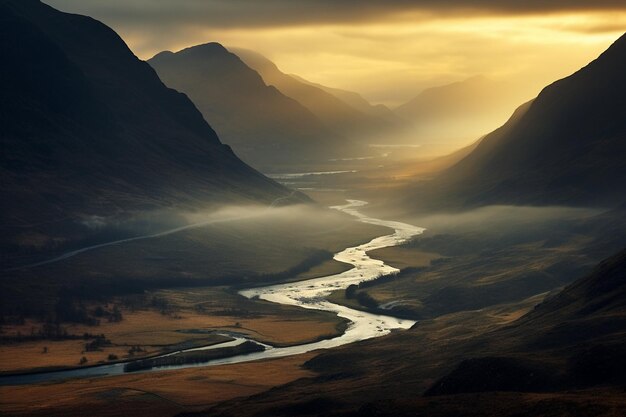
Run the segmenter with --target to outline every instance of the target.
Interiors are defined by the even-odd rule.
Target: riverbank
[[[379,260],[373,259],[366,255],[368,251],[401,244],[416,235],[422,233],[424,229],[403,223],[372,218],[359,213],[358,208],[365,206],[366,202],[350,199],[347,204],[332,208],[355,217],[363,223],[393,228],[394,232],[374,239],[367,243],[354,247],[350,247],[336,254],[333,259],[345,263],[352,264],[354,268],[338,274],[297,282],[239,291],[245,297],[263,299],[274,303],[330,312],[351,322],[346,331],[340,336],[312,343],[273,349],[210,361],[205,365],[231,364],[300,354],[319,349],[326,349],[361,340],[382,336],[396,329],[407,329],[414,325],[413,321],[366,313],[331,303],[325,300],[332,290],[344,289],[348,286],[397,272],[396,269]],[[118,364],[44,374],[16,379],[2,378],[4,384],[38,382],[66,378],[118,375],[124,372],[124,367]],[[184,364],[169,369],[184,369],[189,364]]]

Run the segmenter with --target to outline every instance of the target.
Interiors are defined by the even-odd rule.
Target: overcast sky
[[[528,88],[530,99],[541,86],[576,70],[598,55],[626,30],[626,2],[622,0],[502,0],[496,1],[476,0],[170,0],[44,0],[48,4],[65,11],[90,15],[112,27],[120,34],[139,57],[146,59],[163,50],[178,50],[188,46],[214,41],[230,46],[249,48],[267,55],[283,70],[326,85],[358,91],[372,101],[394,105],[408,99],[425,87],[463,79],[479,74],[523,85]]]

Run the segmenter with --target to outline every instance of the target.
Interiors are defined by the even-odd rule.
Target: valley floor
[[[431,387],[451,372],[465,359],[483,355],[518,355],[510,341],[494,342],[492,334],[514,325],[537,305],[587,273],[607,254],[620,248],[622,234],[606,235],[607,227],[619,232],[624,227],[618,214],[585,211],[538,213],[531,217],[502,209],[475,213],[470,218],[440,217],[405,217],[401,219],[427,228],[425,235],[400,246],[372,251],[369,255],[401,270],[397,275],[331,294],[330,301],[366,311],[420,320],[411,330],[330,350],[277,359],[247,363],[29,385],[0,387],[0,407],[10,415],[82,415],[87,408],[93,416],[132,415],[171,416],[186,412],[226,416],[357,415],[396,416],[422,414],[432,416],[617,416],[626,405],[621,390],[615,386],[541,392],[467,393],[423,396]],[[99,326],[66,323],[63,327],[68,334],[103,333],[108,343],[93,351],[85,351],[86,340],[15,340],[18,331],[24,338],[41,326],[42,322],[6,323],[3,327],[0,368],[5,373],[29,371],[52,367],[76,367],[83,355],[87,362],[82,365],[140,357],[220,341],[206,330],[225,330],[244,334],[263,342],[281,346],[305,343],[342,334],[346,323],[332,314],[246,299],[235,293],[243,285],[306,279],[345,271],[347,266],[323,256],[307,261],[312,249],[333,252],[387,233],[389,229],[344,223],[325,216],[307,226],[289,222],[280,229],[252,224],[234,229],[212,228],[207,239],[198,230],[154,244],[115,248],[46,269],[54,277],[73,274],[87,265],[97,265],[109,257],[129,260],[97,270],[113,277],[121,271],[147,281],[163,261],[161,245],[179,250],[174,260],[190,257],[185,270],[170,268],[172,276],[214,277],[214,285],[202,280],[186,287],[151,288],[143,296],[115,295],[106,301],[86,302],[81,306],[88,312],[102,306],[109,313],[116,305],[124,319],[118,322],[103,319]],[[354,197],[378,201],[368,188],[356,187],[349,191],[308,190],[321,205],[335,205]],[[235,277],[243,264],[247,270],[264,271],[230,286],[221,284],[220,269]],[[224,241],[210,274],[203,253],[216,247],[213,238]],[[270,255],[260,265],[254,248],[262,248]],[[532,359],[551,363],[556,356],[540,354]],[[240,261],[228,261],[237,247]],[[386,215],[374,206],[371,210],[383,219]],[[288,232],[292,234],[289,240],[276,239]],[[284,258],[281,253],[297,254],[296,258]]]

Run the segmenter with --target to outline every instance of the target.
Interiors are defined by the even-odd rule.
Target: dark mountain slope
[[[238,56],[250,67],[257,71],[268,85],[273,85],[285,95],[294,99],[306,107],[326,125],[334,131],[350,139],[365,141],[369,138],[380,140],[380,136],[388,134],[389,130],[398,127],[388,120],[363,113],[340,99],[318,87],[301,81],[294,77],[280,71],[276,65],[265,57],[255,52],[243,49],[235,48],[231,51]]]
[[[624,182],[626,178],[626,82],[626,36],[623,36],[598,58],[577,72],[545,88],[523,114],[516,115],[503,126],[485,137],[480,144],[470,155],[448,170],[427,187],[432,201],[439,207],[447,205],[468,206],[496,203],[531,204],[569,204],[599,206],[619,204],[624,198]]]
[[[569,286],[555,296],[546,300],[530,312],[506,328],[487,335],[488,351],[499,353],[508,352],[506,356],[481,357],[462,361],[457,368],[434,385],[426,394],[433,395],[491,391],[526,391],[535,392],[587,387],[599,385],[626,384],[626,347],[624,336],[626,332],[626,249],[599,264],[592,273]]]
[[[1,0],[0,5],[0,47],[2,52],[0,114],[2,150],[0,157],[3,243],[14,249],[67,240],[70,227],[67,222],[75,223],[85,216],[110,216],[134,210],[240,201],[270,202],[291,192],[243,164],[219,139],[185,95],[165,87],[148,64],[137,59],[114,31],[89,17],[62,13],[35,0]]]
[[[207,120],[217,131],[223,141],[229,144],[245,159],[253,164],[264,165],[277,162],[309,161],[316,158],[324,160],[349,153],[347,142],[322,124],[311,112],[296,101],[285,96],[274,87],[265,85],[260,75],[246,65],[236,56],[217,43],[211,43],[187,48],[176,53],[168,52],[160,53],[148,61],[167,85],[189,95]]]
[[[626,331],[626,249],[603,261],[587,276],[575,282],[553,297],[549,298],[515,323],[513,327],[504,331],[524,335],[524,343],[534,347],[568,346],[591,341],[596,342],[620,328]]]

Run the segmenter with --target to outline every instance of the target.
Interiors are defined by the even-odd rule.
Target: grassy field
[[[183,370],[141,374],[136,374],[95,379],[81,379],[58,383],[5,387],[0,387],[0,406],[3,414],[18,416],[85,415],[86,411],[91,416],[98,417],[127,415],[153,417],[169,417],[181,412],[203,409],[220,402],[240,397],[245,397],[265,391],[275,386],[291,382],[297,379],[314,375],[311,371],[302,368],[302,364],[314,355],[306,354],[287,358],[242,364],[211,367],[188,368]]]
[[[85,333],[102,334],[111,342],[96,351],[85,351],[85,344],[92,340],[40,340],[0,344],[0,372],[21,372],[45,368],[78,366],[82,357],[87,358],[86,366],[109,361],[109,355],[116,355],[119,360],[149,356],[178,349],[211,344],[224,339],[220,336],[209,334],[214,331],[231,331],[244,334],[262,342],[277,346],[284,346],[306,343],[342,334],[346,322],[330,313],[274,304],[269,302],[248,300],[225,287],[204,287],[161,290],[150,293],[144,297],[149,300],[153,297],[167,301],[167,309],[163,311],[145,307],[135,310],[121,308],[123,320],[119,322],[103,322],[98,326],[67,324],[63,326],[69,334],[81,335]],[[4,337],[15,336],[18,332],[27,336],[33,327],[38,328],[40,323],[28,321],[22,325],[4,326]],[[128,350],[137,345],[142,350],[131,355]]]
[[[335,211],[312,207],[300,207],[266,211],[254,218],[222,223],[184,231],[158,238],[135,241],[90,251],[56,263],[22,270],[4,271],[0,280],[3,309],[36,311],[52,301],[60,287],[77,288],[83,292],[93,291],[96,295],[122,293],[139,289],[173,287],[184,285],[226,285],[261,282],[273,279],[293,279],[296,275],[332,258],[332,254],[348,246],[357,245],[385,233],[388,229],[356,222],[351,217]],[[334,265],[330,261],[320,271],[339,272],[346,266]],[[292,274],[284,274],[292,269]]]
[[[139,416],[172,416],[181,412],[200,411],[223,403],[227,411],[240,408],[230,401],[266,392],[271,388],[301,380],[305,386],[295,386],[292,394],[307,393],[317,385],[308,385],[306,381],[313,381],[318,373],[311,370],[312,366],[302,366],[318,354],[314,352],[293,357],[242,364],[213,367],[189,368],[184,370],[92,379],[74,380],[66,382],[9,387],[0,387],[0,406],[10,415],[23,416],[27,415],[40,416],[58,414],[77,415],[88,409],[95,417],[116,415],[124,409],[125,414],[129,410]],[[431,372],[432,378],[425,378],[421,384],[426,388],[439,373],[440,360],[429,362],[443,353],[442,346],[464,343],[474,335],[486,332],[511,321],[531,308],[539,299],[531,299],[519,304],[489,309],[483,311],[451,314],[423,323],[409,335],[397,334],[386,342],[382,340],[384,349],[394,346],[404,346],[396,354],[399,361],[405,363],[405,351],[420,346],[420,354],[412,360]],[[322,392],[334,389],[337,395],[353,385],[344,385],[346,379],[340,378],[335,383],[329,380],[322,386]],[[364,358],[347,347],[339,351],[351,352],[351,363],[360,368],[364,365]],[[390,369],[378,368],[373,361],[368,369],[374,373],[383,372],[387,375]],[[284,399],[273,397],[269,404],[279,409]],[[323,372],[324,366],[317,363],[312,367]],[[368,350],[376,345],[372,342],[364,342]],[[250,412],[245,401],[241,411]],[[404,343],[408,335],[412,343]],[[445,354],[440,361],[445,361]]]
[[[368,252],[369,256],[375,259],[381,259],[387,264],[400,270],[408,268],[421,268],[430,266],[432,260],[440,258],[442,256],[436,253],[423,251],[403,246],[399,247],[393,247],[383,248]]]
[[[556,290],[582,276],[606,254],[618,250],[624,243],[619,233],[606,233],[615,229],[615,219],[597,212],[558,208],[515,208],[498,207],[474,212],[407,219],[411,223],[428,228],[424,234],[401,246],[373,251],[370,255],[402,270],[397,277],[363,285],[349,300],[342,291],[332,295],[333,301],[361,309],[372,309],[367,304],[377,304],[380,308],[374,310],[419,319],[428,318],[454,312],[479,309],[499,304],[515,302],[538,294]]]
[[[557,296],[540,294],[518,301],[440,315],[435,318],[422,320],[409,330],[323,352],[305,365],[319,374],[314,378],[306,378],[242,401],[229,401],[207,411],[204,415],[237,416],[273,416],[293,413],[306,414],[308,410],[336,416],[373,415],[385,417],[423,415],[433,416],[470,415],[493,417],[590,416],[616,417],[623,415],[626,403],[623,393],[623,320],[623,254],[619,265],[610,267],[603,262],[598,272],[588,275]],[[439,393],[430,393],[432,387],[439,387]],[[585,367],[590,358],[592,366]]]
[[[351,217],[332,210],[309,206],[266,211],[258,217],[210,225],[158,238],[135,241],[90,251],[56,263],[4,274],[0,283],[10,291],[3,293],[3,308],[12,309],[0,329],[0,372],[20,372],[52,368],[86,365],[131,358],[130,350],[136,345],[131,357],[144,357],[180,348],[213,343],[215,336],[208,333],[215,331],[233,331],[246,334],[259,341],[277,346],[300,344],[337,336],[345,327],[345,321],[329,313],[283,306],[239,296],[234,288],[265,284],[280,281],[303,280],[345,271],[351,266],[332,260],[332,254],[349,246],[357,245],[385,233],[388,229],[354,222]],[[60,303],[72,305],[91,319],[96,319],[93,312],[100,308],[110,312],[115,306],[123,315],[123,321],[111,322],[105,317],[98,318],[99,326],[62,321],[60,329],[71,337],[37,337],[44,324],[44,317],[54,317]],[[108,342],[88,352],[85,345],[93,341],[93,337],[81,338],[84,333],[104,336]],[[345,201],[340,193],[323,199],[324,203]],[[60,300],[56,295],[61,290],[71,294]]]
[[[398,398],[401,391],[406,393],[405,397],[419,401],[421,391],[426,389],[438,378],[456,365],[451,359],[461,355],[473,338],[492,331],[512,322],[516,318],[528,311],[544,297],[538,296],[520,302],[496,306],[482,310],[454,313],[423,321],[409,331],[394,333],[388,336],[345,346],[321,353],[307,363],[307,368],[315,371],[317,378],[307,378],[243,401],[230,401],[219,405],[213,412],[217,415],[223,414],[228,416],[245,415],[289,415],[289,410],[307,410],[309,406],[318,413],[346,412],[344,408],[370,401],[383,401],[390,398]]]
[[[263,393],[274,387],[298,381],[313,381],[318,372],[324,370],[324,361],[316,361],[314,365],[302,366],[318,354],[309,353],[293,357],[242,364],[213,367],[189,368],[183,370],[92,379],[74,380],[65,382],[8,387],[0,387],[0,405],[5,412],[11,415],[78,415],[87,410],[96,417],[117,415],[121,410],[134,412],[133,415],[172,416],[178,413],[203,410],[223,403],[230,406],[235,399]],[[427,372],[420,386],[427,387],[441,370],[436,367],[445,364],[446,356],[441,354],[449,351],[441,347],[465,343],[474,336],[488,331],[510,322],[530,309],[541,298],[534,298],[521,303],[473,312],[465,312],[446,315],[431,321],[425,321],[409,334],[399,333],[391,338],[381,338],[383,350],[393,346],[404,346],[394,355],[404,364],[406,351],[413,351],[416,346],[420,346],[420,355],[411,359],[425,370],[430,369],[431,379]],[[195,295],[185,292],[171,294],[171,300],[193,304],[198,299],[205,299],[201,293]],[[362,354],[354,354],[354,346],[339,349],[350,353],[356,371],[366,365]],[[335,384],[330,380],[324,383],[322,392],[331,389],[339,393],[353,385],[343,386],[341,377]],[[391,370],[377,367],[373,361],[367,368],[374,373],[382,372],[386,375]],[[305,384],[303,388],[295,388],[297,393],[302,389],[310,395],[309,389],[314,389],[314,385]],[[375,342],[365,342],[368,352],[375,346]],[[280,408],[282,399],[273,401],[271,405]],[[156,342],[160,336],[154,335]],[[172,323],[179,320],[171,318]]]

